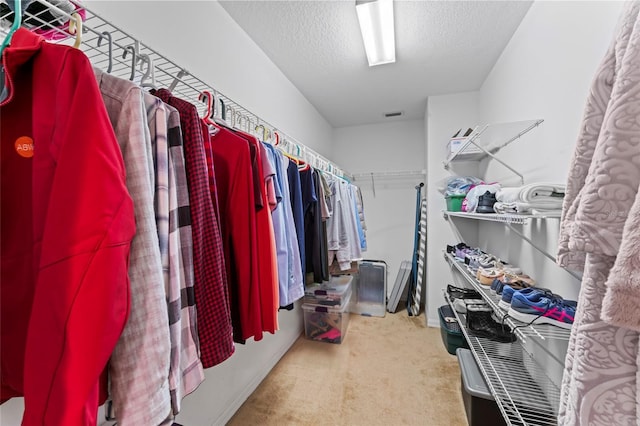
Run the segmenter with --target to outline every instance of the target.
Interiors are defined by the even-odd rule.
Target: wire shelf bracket
[[[463,143],[459,150],[455,153],[449,156],[443,163],[445,169],[449,169],[452,163],[456,161],[478,161],[484,158],[489,157],[499,163],[520,178],[521,184],[524,184],[524,175],[514,168],[509,164],[496,155],[498,151],[510,144],[541,124],[545,120],[541,119],[536,119],[524,129],[505,141],[490,149],[490,150],[477,141],[487,130],[501,124],[491,124],[483,126],[479,131],[477,126]],[[472,145],[481,151],[481,153],[465,154],[465,149]]]

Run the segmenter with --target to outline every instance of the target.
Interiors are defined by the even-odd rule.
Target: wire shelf
[[[352,173],[354,180],[358,181],[375,178],[391,178],[414,177],[418,177],[426,175],[426,170],[416,170],[394,171],[384,171],[370,172]]]
[[[492,156],[501,149],[518,139],[542,123],[544,119],[536,119],[516,122],[498,123],[484,125],[482,128],[476,127],[473,131],[463,142],[459,150],[449,156],[444,162],[444,167],[448,168],[451,163],[462,161],[478,161],[488,156]],[[468,152],[475,147],[483,152]],[[480,141],[484,138],[484,141]]]
[[[316,168],[341,176],[351,178],[350,175],[320,154],[312,150],[215,89],[209,84],[191,74],[184,68],[93,12],[83,4],[77,4],[75,12],[84,15],[82,27],[82,40],[80,48],[87,56],[95,67],[106,71],[111,63],[111,75],[141,83],[143,75],[149,74],[147,81],[158,88],[165,87],[169,88],[175,96],[189,101],[197,107],[201,116],[207,111],[207,105],[199,101],[200,94],[205,90],[215,95],[224,102],[224,114],[230,125],[255,134],[255,127],[261,125],[270,130],[278,132],[283,146],[291,154],[303,159]],[[65,44],[72,44],[76,36],[70,34],[64,25],[54,26],[46,20],[45,10],[35,14],[25,13],[23,27],[33,31],[50,31],[58,40],[53,42]],[[69,20],[73,19],[71,14],[58,8],[45,0],[36,0],[55,12]],[[4,38],[9,29],[8,14],[4,14],[0,19],[0,35]],[[132,49],[135,53],[135,61],[130,49],[124,59],[125,48]]]
[[[524,184],[524,175],[514,168],[509,162],[505,161],[497,156],[498,151],[524,135],[542,123],[543,119],[516,122],[498,123],[485,125],[480,131],[477,126],[470,135],[462,141],[461,149],[451,154],[443,163],[445,169],[449,169],[452,163],[464,161],[479,161],[485,158],[489,157],[499,163],[506,168],[519,177],[522,184]],[[476,154],[478,150],[482,152]]]
[[[480,220],[512,224],[527,224],[532,220],[536,220],[559,219],[561,215],[561,211],[555,212],[551,212],[543,214],[505,214],[491,213],[485,214],[479,213],[443,211],[443,214],[447,217],[458,217],[468,219]]]
[[[452,267],[459,271],[466,280],[475,290],[479,292],[485,301],[490,305],[499,321],[503,321],[511,327],[515,328],[515,332],[518,337],[524,344],[530,339],[538,339],[541,345],[546,344],[548,340],[556,340],[568,342],[570,335],[570,330],[565,329],[546,324],[534,324],[528,325],[510,317],[498,304],[502,297],[493,293],[488,287],[481,285],[478,281],[468,270],[464,264],[458,261],[450,253],[444,253],[445,257]],[[559,359],[563,356],[555,356]]]
[[[526,353],[520,345],[513,343],[499,343],[492,340],[471,335],[465,326],[466,322],[466,316],[457,312],[445,291],[444,298],[451,307],[458,321],[476,361],[504,418],[508,425],[521,426],[549,426],[557,424],[557,414],[560,397],[560,390],[547,376],[545,371]]]

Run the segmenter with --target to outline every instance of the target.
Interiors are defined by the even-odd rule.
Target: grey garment
[[[333,263],[334,257],[338,262],[341,270],[346,270],[350,268],[352,261],[362,260],[362,254],[356,221],[356,215],[354,209],[355,203],[348,183],[342,179],[328,175],[327,180],[332,194],[330,198],[330,203],[332,207],[332,215],[327,221],[327,238],[329,255],[328,264]]]
[[[640,278],[637,247],[640,242],[640,123],[636,117],[640,106],[640,31],[640,3],[636,1],[628,4],[622,15],[616,36],[594,78],[569,173],[561,223],[558,263],[570,269],[584,270],[577,311],[571,333],[563,378],[558,423],[562,425],[637,425],[640,421],[638,335],[640,328]]]
[[[617,35],[596,73],[592,84],[575,150],[571,161],[564,200],[558,252],[558,264],[571,269],[580,270],[584,269],[586,252],[590,250],[614,257],[618,251],[623,227],[626,217],[624,211],[629,211],[630,203],[629,192],[635,194],[636,188],[629,188],[637,182],[636,173],[630,176],[631,181],[621,185],[621,200],[615,200],[616,192],[612,191],[618,183],[614,181],[608,182],[602,194],[604,198],[598,204],[608,210],[595,209],[587,210],[587,202],[598,202],[598,184],[594,179],[599,175],[605,176],[608,172],[596,163],[611,155],[602,150],[612,149],[615,156],[619,155],[619,147],[611,146],[625,140],[618,137],[610,137],[608,126],[614,127],[615,123],[607,122],[613,113],[624,113],[624,108],[608,108],[614,97],[624,93],[614,93],[614,85],[618,84],[617,92],[626,90],[624,86],[625,79],[620,76],[623,64],[632,33],[638,36],[633,30],[640,7],[637,2],[632,2],[620,23]],[[588,238],[589,234],[596,243],[593,248],[589,249]],[[597,216],[598,221],[593,221],[593,215]],[[621,165],[627,166],[623,158]]]
[[[606,289],[604,284],[614,261],[612,257],[588,253],[586,257],[586,262],[577,309],[571,332],[562,381],[560,402],[557,425],[564,426],[592,425],[597,426],[622,425],[637,425],[638,418],[637,387],[638,332],[629,329],[608,324],[600,318],[600,313]]]
[[[179,413],[182,398],[194,391],[204,380],[204,371],[200,358],[199,339],[197,331],[197,316],[194,289],[193,247],[190,206],[179,112],[171,106],[163,104],[167,111],[167,137],[169,153],[169,245],[171,281],[173,290],[168,300],[170,326],[172,330],[172,361],[179,348],[180,381],[177,387],[172,387],[172,402],[174,414]]]
[[[111,358],[110,366],[111,394],[118,424],[122,426],[135,425],[156,425],[164,421],[171,413],[171,404],[169,384],[170,350],[171,346],[160,249],[154,210],[155,179],[152,148],[142,90],[133,83],[96,70],[96,75],[106,108],[122,152],[126,170],[127,187],[133,200],[136,225],[136,234],[131,245],[129,273],[131,294],[131,304],[129,318]]]
[[[320,171],[319,175],[320,177],[320,195],[319,199],[323,221],[331,217],[332,211],[329,204],[329,200],[331,193],[331,189],[324,172]]]
[[[185,280],[192,275],[192,271],[185,271],[181,247],[179,223],[179,208],[175,161],[172,157],[169,147],[169,121],[172,108],[153,95],[144,92],[144,99],[153,150],[155,181],[154,206],[163,271],[165,294],[167,303],[171,345],[169,381],[173,414],[179,414],[182,398],[197,387],[204,379],[204,371],[199,357],[198,348],[193,336],[188,303],[182,303],[183,296],[181,291],[187,287]],[[181,145],[179,140],[175,142],[172,130],[172,143]],[[172,129],[176,127],[174,118],[172,122]],[[182,175],[185,174],[183,161]],[[183,305],[186,311],[183,316]]]

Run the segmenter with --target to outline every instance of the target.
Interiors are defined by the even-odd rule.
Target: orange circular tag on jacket
[[[22,136],[17,139],[15,143],[15,148],[17,153],[22,157],[29,158],[33,157],[34,153],[34,148],[33,139],[27,136]]]

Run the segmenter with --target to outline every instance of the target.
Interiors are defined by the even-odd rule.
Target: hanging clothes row
[[[304,294],[305,282],[328,281],[330,262],[345,270],[361,258],[366,245],[363,207],[358,189],[343,179],[311,167],[277,146],[206,116],[200,119],[196,106],[164,89],[145,90],[134,83],[93,68],[84,53],[70,47],[46,43],[41,36],[20,28],[3,54],[7,84],[0,106],[2,145],[1,215],[0,233],[2,237],[1,312],[2,402],[16,396],[25,396],[24,425],[41,424],[48,418],[59,424],[96,425],[97,407],[110,397],[118,425],[159,425],[170,421],[180,412],[182,399],[204,381],[204,369],[220,364],[234,354],[236,344],[278,331],[278,309],[288,308]]]

